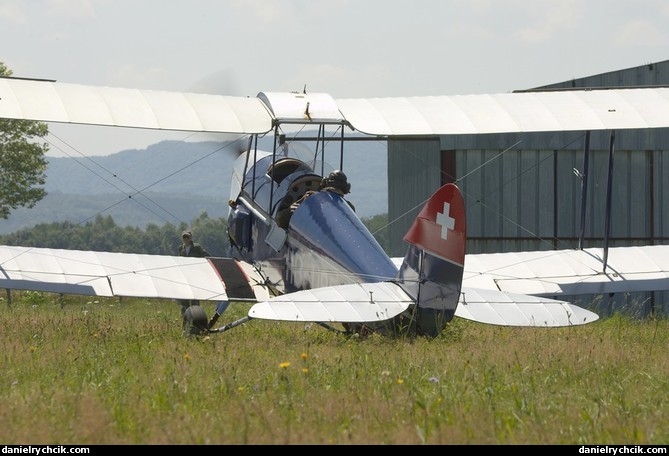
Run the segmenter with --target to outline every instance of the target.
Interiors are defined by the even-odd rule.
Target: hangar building
[[[615,246],[669,244],[669,198],[663,198],[669,191],[669,129],[612,131],[466,135],[388,139],[388,217],[391,222],[389,235],[391,256],[403,256],[406,246],[402,239],[423,204],[415,205],[415,201],[425,201],[438,187],[447,182],[456,182],[462,190],[467,214],[468,253],[481,253],[591,247]],[[555,90],[567,88],[654,86],[669,86],[669,60],[548,85],[531,90]],[[654,313],[669,314],[669,293],[657,292],[571,300],[604,315],[619,310],[643,316]],[[586,139],[590,148],[587,201],[582,215],[581,190],[586,166],[584,160]],[[610,224],[606,222],[607,186],[609,179],[609,163],[613,163]]]

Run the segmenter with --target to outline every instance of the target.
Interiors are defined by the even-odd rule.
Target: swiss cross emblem
[[[436,223],[441,226],[441,238],[446,240],[448,235],[448,229],[453,230],[455,225],[455,219],[450,216],[450,205],[448,202],[444,202],[444,207],[442,212],[437,213],[436,219]]]

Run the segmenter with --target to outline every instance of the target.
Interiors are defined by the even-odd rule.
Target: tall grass
[[[200,338],[182,338],[179,307],[171,301],[67,299],[63,306],[46,295],[32,293],[9,305],[0,302],[2,372],[0,378],[0,441],[6,444],[665,444],[669,443],[669,324],[667,320],[633,320],[617,316],[581,327],[548,329],[494,327],[456,320],[436,339],[395,340],[374,336],[362,339],[335,334],[319,326],[254,320],[221,334]],[[244,316],[247,305],[233,305],[223,317],[228,321]]]

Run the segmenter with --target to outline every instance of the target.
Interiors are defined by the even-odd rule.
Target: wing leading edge
[[[426,135],[471,134],[525,132],[663,128],[669,126],[669,88],[654,88],[598,89],[574,91],[533,92],[469,95],[392,98],[340,99],[335,100],[345,119],[358,131],[373,135]]]
[[[264,134],[272,129],[272,116],[259,98],[236,97],[216,95],[103,87],[32,80],[0,78],[0,118],[28,119],[40,121],[171,130],[216,132],[238,134]]]
[[[272,129],[273,123],[313,123],[323,119],[329,122],[345,121],[354,129],[365,134],[386,136],[405,135],[434,135],[586,130],[669,128],[669,88],[631,88],[441,96],[335,99],[326,94],[317,93],[311,94],[262,92],[256,97],[238,97],[207,94],[118,88],[0,77],[0,117],[41,121],[172,130],[214,132],[237,134],[265,134]]]

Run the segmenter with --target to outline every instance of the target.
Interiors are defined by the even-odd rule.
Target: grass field
[[[549,329],[495,327],[457,320],[437,339],[393,340],[375,336],[363,339],[339,335],[315,325],[253,321],[224,333],[202,338],[183,338],[178,307],[171,301],[111,300],[67,297],[63,306],[49,295],[35,293],[15,294],[12,305],[0,301],[2,365],[0,441],[4,444],[642,444],[669,444],[669,320],[636,320],[616,316],[581,327]],[[230,321],[244,315],[248,305],[232,305],[222,319]],[[214,309],[205,303],[208,314]]]

